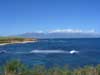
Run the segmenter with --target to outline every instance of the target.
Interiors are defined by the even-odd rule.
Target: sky
[[[89,31],[94,31],[100,33],[100,0],[0,0],[0,36],[4,35],[8,35],[19,34],[29,32],[43,31],[46,32],[52,30],[57,30],[61,31],[66,30],[79,30],[86,31],[84,32],[91,30]]]

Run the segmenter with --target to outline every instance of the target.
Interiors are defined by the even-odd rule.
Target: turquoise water
[[[39,41],[34,43],[18,44],[14,44],[10,45],[0,46],[0,65],[2,65],[6,63],[8,61],[14,59],[19,59],[24,63],[30,65],[28,66],[32,66],[38,64],[43,64],[47,66],[58,65],[62,65],[60,66],[67,64],[74,67],[81,66],[89,64],[94,64],[92,65],[100,64],[100,39],[42,39],[44,40],[39,40]],[[78,51],[78,53],[72,54],[69,52],[73,50]],[[3,51],[5,52],[2,52]]]

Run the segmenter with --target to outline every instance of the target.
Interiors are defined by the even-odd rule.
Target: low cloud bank
[[[50,30],[46,32],[44,31],[35,31],[38,33],[98,33],[93,29],[87,30],[75,29],[57,29],[53,30]]]

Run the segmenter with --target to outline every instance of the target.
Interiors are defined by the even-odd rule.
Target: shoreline
[[[4,43],[0,44],[0,46],[2,46],[12,44],[21,44],[30,43],[34,42],[33,43],[38,41],[24,41],[22,42],[18,42],[8,43]]]

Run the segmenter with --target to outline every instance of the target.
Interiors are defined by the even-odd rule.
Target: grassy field
[[[92,66],[85,66],[81,68],[77,68],[71,69],[67,67],[69,66],[62,66],[64,67],[56,66],[49,68],[47,68],[43,65],[37,65],[32,68],[30,68],[26,65],[22,63],[18,60],[14,60],[12,61],[11,61],[7,63],[3,66],[1,66],[0,74],[1,73],[0,75],[100,75],[100,65],[94,66],[96,67]]]

